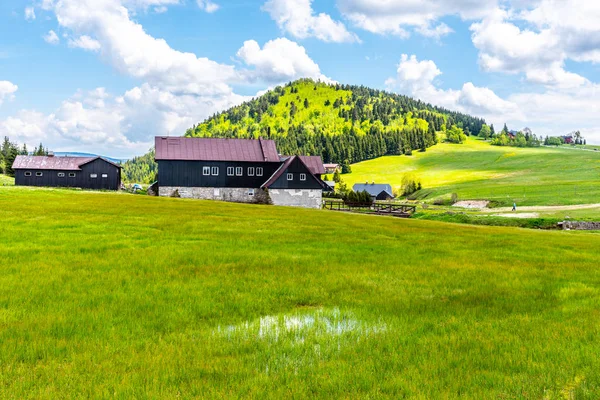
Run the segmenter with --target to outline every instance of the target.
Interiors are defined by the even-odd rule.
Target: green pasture
[[[0,187],[0,398],[18,399],[141,398],[290,398],[551,399],[595,399],[600,398],[600,258],[598,234],[472,226],[308,210],[90,192]]]
[[[398,189],[405,174],[412,174],[421,180],[424,188],[419,194],[419,199],[426,201],[447,197],[456,192],[460,200],[482,199],[494,201],[496,205],[511,205],[514,201],[521,205],[563,205],[600,203],[600,153],[589,151],[577,151],[559,148],[530,148],[496,147],[478,139],[470,138],[465,144],[451,144],[441,143],[429,149],[424,153],[414,152],[412,156],[388,156],[359,163],[352,165],[352,173],[342,177],[349,184],[369,182],[388,183]]]

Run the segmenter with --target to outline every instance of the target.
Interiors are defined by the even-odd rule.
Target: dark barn
[[[271,140],[164,137],[157,137],[155,142],[156,154],[155,159],[158,164],[158,192],[160,196],[176,196],[190,198],[251,203],[269,203],[277,205],[289,205],[302,207],[319,208],[321,204],[322,191],[329,189],[319,178],[324,172],[322,160],[319,156],[305,157],[282,157],[278,154],[275,142]]]
[[[13,168],[15,172],[15,185],[22,186],[55,187],[68,187],[98,190],[118,190],[121,184],[121,166],[100,157],[59,157],[51,156],[17,156],[13,164]]]

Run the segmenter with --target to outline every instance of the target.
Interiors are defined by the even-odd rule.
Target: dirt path
[[[529,206],[517,207],[517,211],[539,212],[548,211],[563,211],[578,210],[589,209],[600,208],[600,204],[584,204],[580,205],[560,206]],[[499,212],[511,212],[513,207],[503,207],[499,208],[490,209],[489,211],[496,213]]]

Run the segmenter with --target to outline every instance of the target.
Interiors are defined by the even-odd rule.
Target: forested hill
[[[436,133],[454,125],[462,127],[466,133],[478,134],[485,120],[441,108],[404,96],[367,88],[362,86],[332,85],[304,79],[275,88],[262,96],[211,117],[204,122],[189,129],[185,135],[190,137],[269,138],[276,140],[279,151],[283,154],[321,155],[325,162],[352,163],[389,154],[410,154],[413,150],[424,149],[436,143]]]
[[[437,143],[437,132],[442,132],[454,125],[463,128],[467,134],[480,132],[484,120],[441,108],[404,96],[367,88],[362,86],[334,85],[303,79],[276,88],[259,97],[211,117],[187,130],[185,135],[189,137],[252,138],[270,138],[276,141],[280,153],[288,155],[301,154],[322,156],[324,162],[333,162],[345,165],[386,155],[411,154],[413,150],[423,150]],[[125,181],[150,183],[155,177],[156,168],[150,155],[145,155],[124,164]]]

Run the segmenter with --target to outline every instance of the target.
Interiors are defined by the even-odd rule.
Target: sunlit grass
[[[14,178],[8,176],[3,174],[0,174],[0,186],[10,186],[14,185]]]
[[[427,201],[457,193],[460,199],[485,199],[494,201],[502,205],[511,205],[514,201],[522,205],[556,205],[597,203],[600,196],[600,153],[556,148],[544,148],[524,149],[492,146],[487,142],[471,138],[465,144],[459,145],[441,143],[429,149],[424,153],[414,152],[412,157],[402,156],[384,157],[352,165],[352,173],[343,177],[349,184],[369,182],[388,183],[395,187],[400,187],[403,175],[411,172],[421,180],[425,189],[422,194]]]
[[[557,398],[597,399],[600,395],[600,284],[598,235],[468,226],[297,209],[75,191],[0,187],[0,398],[368,398]]]

